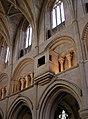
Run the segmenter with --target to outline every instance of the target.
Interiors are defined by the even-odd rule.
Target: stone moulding
[[[40,84],[38,85],[43,85],[51,81],[51,80],[54,76],[54,74],[50,72],[49,72],[42,74],[42,75],[35,78],[34,81],[34,82]]]

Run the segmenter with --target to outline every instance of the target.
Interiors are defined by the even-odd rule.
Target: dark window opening
[[[61,72],[61,65],[59,61],[59,72]]]
[[[52,55],[49,55],[49,60],[52,61]]]
[[[88,13],[88,3],[85,4],[86,9],[86,13]]]
[[[2,119],[1,113],[0,115],[0,119]]]
[[[48,36],[46,37],[50,38],[51,36],[51,32],[52,31],[48,30]]]
[[[24,52],[22,48],[20,51],[20,59],[24,54]]]
[[[44,56],[39,59],[38,60],[38,67],[44,64],[45,64],[45,56]]]

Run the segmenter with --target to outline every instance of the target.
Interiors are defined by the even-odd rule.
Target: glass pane
[[[61,12],[62,22],[65,21],[64,11],[64,7],[62,2],[61,5]]]
[[[9,60],[10,55],[9,48],[8,46],[6,50],[6,55],[5,62],[6,64]]]
[[[60,9],[58,5],[57,8],[57,24],[58,26],[61,22],[60,17]]]
[[[25,48],[29,47],[28,46],[28,42],[29,36],[29,28],[27,28],[26,35],[26,44]]]
[[[52,28],[55,28],[56,26],[56,18],[55,9],[53,9],[52,14]]]
[[[30,46],[32,42],[32,27],[29,27],[30,29],[29,39],[28,46]]]

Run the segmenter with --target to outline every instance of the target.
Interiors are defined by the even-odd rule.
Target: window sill
[[[48,39],[58,32],[59,31],[61,31],[65,26],[65,21],[63,22],[54,28],[52,29],[47,31],[47,39]]]

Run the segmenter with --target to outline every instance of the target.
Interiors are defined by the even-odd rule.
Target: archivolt
[[[87,54],[88,56],[88,23],[87,23],[84,28],[82,36],[83,44],[84,52],[85,54],[84,59],[87,59],[88,58]]]
[[[0,81],[2,81],[4,79],[8,79],[8,75],[5,73],[1,73],[0,76]]]
[[[58,46],[63,43],[67,43],[73,45],[73,47],[75,47],[75,43],[73,39],[71,37],[67,36],[60,36],[62,37],[57,37],[50,42],[46,47],[45,50],[48,49],[48,48],[53,50]]]
[[[78,103],[80,108],[82,108],[82,100],[81,102],[82,91],[81,90],[77,85],[65,80],[61,79],[56,79],[58,80],[55,80],[49,84],[43,93],[38,103],[39,111],[39,116],[38,114],[39,118],[40,119],[44,116],[41,114],[43,114],[46,104],[46,103],[50,103],[46,101],[49,101],[49,98],[51,100],[55,98],[57,96],[62,92],[65,92],[70,94],[75,98]]]
[[[14,77],[16,81],[16,78],[20,72],[21,72],[23,68],[29,64],[33,64],[33,59],[29,58],[27,58],[25,59],[19,63],[15,70],[13,74],[13,79],[14,81]]]
[[[16,111],[19,111],[20,110],[22,106],[27,106],[31,111],[32,113],[33,108],[33,104],[31,100],[27,97],[25,97],[21,95],[19,95],[13,102],[9,108],[8,112],[7,119],[12,119],[14,113],[15,116]]]

